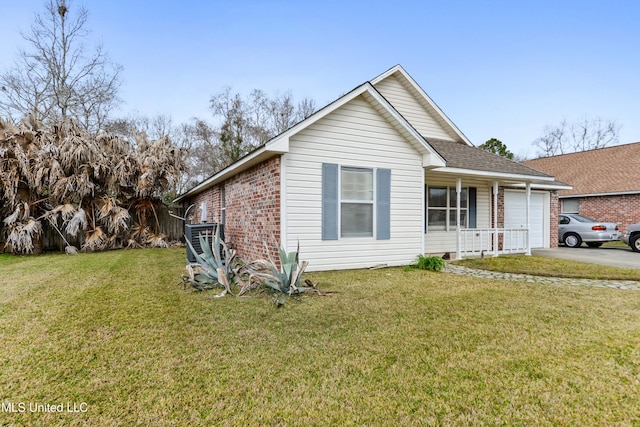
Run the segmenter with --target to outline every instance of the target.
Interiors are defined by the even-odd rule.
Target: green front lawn
[[[640,292],[569,286],[547,286],[480,279],[414,270],[388,269],[308,274],[322,289],[339,292],[327,297],[308,295],[277,310],[268,296],[211,299],[212,293],[196,293],[177,285],[183,269],[184,249],[150,250],[27,257],[0,256],[0,387],[3,406],[0,425],[179,425],[321,425],[524,425],[547,426],[578,425],[634,425],[640,423]],[[74,404],[88,412],[30,413],[29,404]],[[27,405],[24,413],[9,413],[10,403]]]
[[[583,278],[605,280],[633,280],[640,281],[640,269],[624,268],[615,267],[536,256],[516,255],[494,257],[470,258],[455,262],[466,267],[494,271],[550,277]]]

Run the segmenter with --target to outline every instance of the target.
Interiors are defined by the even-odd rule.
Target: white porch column
[[[526,186],[526,220],[527,234],[526,251],[526,255],[531,255],[531,247],[530,240],[531,242],[530,234],[531,230],[530,229],[531,205],[531,183],[527,181]]]
[[[493,221],[494,227],[493,240],[494,256],[498,256],[498,194],[499,188],[498,181],[493,181]]]
[[[422,198],[421,202],[422,206],[422,215],[421,232],[420,237],[421,235],[421,254],[426,254],[425,239],[427,219],[427,213],[426,198],[427,196],[426,191],[426,187],[427,187],[425,178],[423,178],[422,192],[421,193]]]
[[[461,183],[461,178],[457,178],[456,185],[456,236],[457,241],[456,248],[456,259],[461,260],[461,233],[460,222],[461,188],[462,190]]]

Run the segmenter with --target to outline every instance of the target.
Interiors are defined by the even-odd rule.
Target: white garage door
[[[521,191],[512,191],[506,190],[504,194],[504,228],[526,228],[526,193]],[[532,248],[538,248],[545,247],[545,230],[549,227],[546,227],[545,214],[545,193],[540,193],[532,192],[531,195],[530,239]]]

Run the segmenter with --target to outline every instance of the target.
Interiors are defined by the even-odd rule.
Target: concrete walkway
[[[628,280],[604,280],[582,279],[534,276],[523,274],[516,274],[474,269],[454,264],[447,263],[444,272],[481,278],[497,279],[530,283],[547,284],[573,285],[628,290],[640,290],[640,282]]]

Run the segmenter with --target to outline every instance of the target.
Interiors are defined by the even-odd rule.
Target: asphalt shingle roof
[[[491,153],[485,151],[479,148],[460,143],[432,138],[427,138],[427,142],[445,159],[447,167],[492,172],[532,176],[548,177],[553,176],[530,167]]]
[[[640,179],[637,174],[637,167],[640,162],[640,142],[580,152],[536,159],[522,162],[526,165],[543,171],[554,176],[558,179],[573,186],[573,190],[563,190],[558,193],[562,196],[570,195],[601,194],[625,192],[640,192]]]

